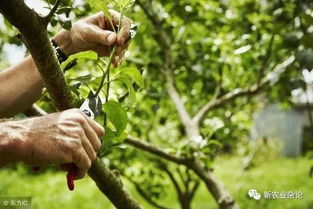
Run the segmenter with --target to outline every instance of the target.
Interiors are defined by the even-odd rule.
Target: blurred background
[[[313,171],[313,48],[313,3],[309,0],[189,0],[175,1],[153,0],[137,0],[127,14],[139,28],[120,69],[139,69],[144,85],[131,84],[136,91],[136,103],[127,109],[128,120],[127,133],[140,142],[147,142],[171,155],[199,163],[211,178],[214,188],[221,184],[241,209],[313,209],[312,181]],[[136,148],[129,143],[108,144],[109,148],[102,160],[107,166],[118,171],[126,187],[144,208],[177,209],[208,209],[219,208],[218,202],[199,174],[192,167],[166,160],[162,156]],[[34,172],[28,167],[20,163],[0,169],[0,196],[31,196],[33,209],[49,209],[56,208],[107,209],[114,208],[89,177],[77,182],[74,192],[68,191],[64,172],[53,166]],[[17,31],[1,16],[0,21],[0,70],[21,61],[28,53],[19,37]],[[93,62],[83,60],[65,74],[78,100],[86,98],[87,90],[97,88],[102,73],[95,67]],[[57,15],[48,27],[51,37],[64,26],[64,19],[72,22],[98,11],[83,0],[63,0]],[[25,0],[27,4],[41,14],[47,14],[49,10],[48,4],[55,4],[54,0]],[[46,92],[36,104],[48,112],[55,112],[54,108]],[[126,90],[118,85],[112,87],[112,98],[122,102]],[[253,188],[262,196],[258,201],[247,192]],[[25,118],[24,113],[15,118]],[[109,4],[106,0],[94,0]]]

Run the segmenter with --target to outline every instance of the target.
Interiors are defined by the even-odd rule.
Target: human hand
[[[117,36],[115,33],[114,33],[108,19],[103,12],[99,12],[85,19],[78,21],[74,23],[70,31],[63,30],[59,33],[53,38],[55,42],[59,45],[60,49],[67,55],[69,55],[84,51],[91,50],[97,52],[99,56],[108,56],[112,50],[114,45],[118,43],[118,47],[116,51],[115,56],[112,63],[114,67],[117,67],[120,63],[129,44],[128,40],[130,33],[131,22],[127,17],[123,18],[121,28]],[[120,14],[114,10],[110,10],[112,16],[112,20],[114,25],[118,25],[120,18]]]
[[[39,117],[18,121],[13,121],[7,122],[9,128],[11,127],[13,135],[20,139],[22,146],[17,146],[16,152],[20,155],[20,160],[29,165],[34,166],[42,166],[50,164],[59,164],[57,165],[72,163],[77,167],[77,171],[75,179],[79,179],[83,178],[93,162],[96,158],[96,154],[99,150],[101,145],[99,138],[103,137],[104,129],[99,124],[87,117],[78,109],[72,109],[61,112],[50,114],[46,116]]]

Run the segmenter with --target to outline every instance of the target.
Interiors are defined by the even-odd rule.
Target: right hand
[[[36,166],[41,166],[51,164],[63,164],[74,163],[77,168],[75,179],[79,179],[83,178],[93,162],[96,158],[96,154],[99,150],[101,146],[100,139],[104,133],[103,127],[86,116],[79,109],[72,109],[61,112],[50,114],[46,116],[39,117],[18,121],[11,121],[14,125],[14,129],[24,142],[23,150],[24,154],[21,160],[29,165]]]

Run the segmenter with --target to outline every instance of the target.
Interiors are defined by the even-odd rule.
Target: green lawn
[[[313,209],[313,196],[311,193],[313,186],[313,179],[309,178],[308,172],[312,162],[306,158],[292,159],[281,159],[260,165],[249,170],[243,173],[239,172],[240,164],[240,159],[236,157],[224,157],[216,160],[214,166],[216,175],[225,183],[227,189],[232,193],[242,209]],[[22,166],[18,166],[18,170],[6,169],[0,169],[0,196],[32,196],[32,209],[53,209],[57,208],[66,209],[109,209],[113,208],[108,201],[98,190],[96,186],[90,178],[86,178],[76,182],[76,188],[73,193],[67,190],[64,173],[49,171],[36,174],[29,172],[29,168]],[[303,192],[303,200],[290,200],[284,199],[268,200],[262,199],[258,201],[248,198],[247,193],[249,189],[257,189],[262,195],[264,191],[299,191]],[[193,209],[210,209],[217,208],[212,198],[207,192],[206,188],[202,185],[193,203]],[[174,209],[179,208],[176,202],[176,196],[174,192],[163,201],[166,206]],[[135,197],[139,199],[143,206],[148,209],[153,207],[148,205],[129,187]]]

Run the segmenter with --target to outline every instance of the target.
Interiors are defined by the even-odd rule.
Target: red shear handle
[[[69,190],[72,191],[74,190],[74,179],[76,175],[77,171],[77,169],[75,165],[73,164],[67,164],[68,169],[67,173],[68,172],[66,176],[67,180],[67,185]]]
[[[74,190],[74,179],[76,175],[77,171],[77,166],[76,168],[75,164],[66,164],[67,174],[66,176],[67,180],[67,185],[69,190],[72,191]],[[42,168],[39,166],[35,166],[31,168],[33,169],[31,170],[36,171],[38,171]]]

